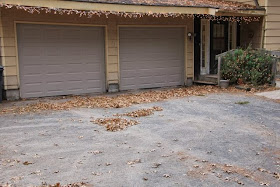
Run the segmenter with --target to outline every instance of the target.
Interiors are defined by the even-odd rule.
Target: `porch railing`
[[[272,51],[261,49],[259,49],[260,51],[269,55],[273,57],[272,72],[273,76],[272,85],[275,86],[276,84],[276,77],[277,75],[280,76],[280,51]],[[235,50],[234,48],[233,50],[227,51],[223,53],[216,55],[216,60],[218,60],[218,71],[217,69],[218,84],[220,87],[221,73],[221,65],[224,57],[228,54],[232,54],[236,51]]]

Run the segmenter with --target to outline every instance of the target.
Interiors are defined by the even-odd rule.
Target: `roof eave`
[[[90,11],[91,10],[103,11],[116,12],[125,12],[130,13],[128,12],[147,13],[153,13],[164,14],[168,13],[179,14],[201,14],[217,16],[224,15],[243,16],[241,15],[251,16],[255,16],[264,15],[264,12],[261,10],[239,10],[231,11],[223,10],[215,8],[207,7],[176,7],[167,6],[163,7],[163,6],[135,5],[115,4],[94,3],[86,2],[69,1],[61,0],[50,0],[46,1],[40,0],[2,0],[2,3],[9,4],[17,5],[21,5],[35,7],[58,8],[63,9],[67,9],[86,10]]]
[[[265,16],[266,12],[264,9],[259,9],[251,10],[253,9],[245,10],[237,10],[233,11],[227,10],[222,10],[218,9],[215,15],[218,16]]]
[[[27,6],[42,7],[58,8],[65,9],[89,10],[107,11],[124,12],[128,12],[151,13],[167,13],[194,14],[208,14],[213,15],[214,11],[213,12],[213,8],[199,7],[173,7],[151,6],[134,5],[112,4],[97,3],[79,2],[74,1],[52,0],[44,1],[32,0],[2,0],[2,3]]]

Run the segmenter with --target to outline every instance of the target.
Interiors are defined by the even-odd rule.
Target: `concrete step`
[[[200,75],[199,78],[201,80],[205,80],[209,79],[210,80],[217,80],[218,78],[219,77],[215,74],[213,75]]]
[[[198,81],[209,82],[211,82],[217,84],[218,82],[218,77],[215,73],[214,75],[210,74],[212,75],[200,75],[198,79]]]
[[[194,83],[197,84],[211,85],[217,85],[217,82],[206,81],[196,80],[195,79]]]

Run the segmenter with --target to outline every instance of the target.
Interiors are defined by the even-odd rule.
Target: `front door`
[[[217,74],[217,69],[218,63],[216,59],[215,61],[215,56],[222,53],[227,51],[228,49],[228,22],[223,22],[217,23],[219,22],[211,22],[211,55],[210,70],[210,74]]]

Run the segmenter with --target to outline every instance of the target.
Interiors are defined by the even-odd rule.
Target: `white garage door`
[[[18,51],[20,78],[20,89],[21,97],[24,98],[61,95],[78,94],[97,92],[105,92],[105,86],[104,53],[104,29],[100,27],[63,26],[55,25],[21,24],[17,24]]]
[[[129,28],[125,27],[120,29],[120,64],[121,76],[120,89],[125,90],[171,86],[183,85],[184,81],[183,75],[184,73],[184,28],[144,28],[140,27]]]

